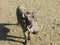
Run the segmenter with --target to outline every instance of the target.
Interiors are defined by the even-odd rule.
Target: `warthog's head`
[[[25,20],[27,24],[27,29],[34,34],[37,34],[39,31],[43,26],[39,27],[37,21],[36,22],[34,12],[27,12],[24,14],[25,18],[28,18]]]

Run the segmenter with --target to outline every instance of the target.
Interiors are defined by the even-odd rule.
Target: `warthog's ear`
[[[35,18],[35,12],[34,11],[30,14],[32,14],[32,18]]]
[[[35,11],[33,11],[32,14],[32,18],[35,20],[37,20],[37,16],[36,18],[37,15]]]
[[[31,12],[27,12],[24,14],[31,14]]]

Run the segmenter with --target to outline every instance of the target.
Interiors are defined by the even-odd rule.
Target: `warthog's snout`
[[[38,31],[34,31],[31,33],[36,34],[38,33]]]

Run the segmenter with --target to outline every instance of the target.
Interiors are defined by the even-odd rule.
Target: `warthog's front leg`
[[[30,35],[30,31],[28,31],[28,40],[31,40]]]
[[[27,37],[24,31],[25,40],[24,45],[27,45]]]

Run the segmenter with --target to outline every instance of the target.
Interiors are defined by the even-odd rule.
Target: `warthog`
[[[37,34],[43,28],[43,25],[41,27],[39,27],[35,17],[35,15],[34,12],[29,12],[29,11],[26,11],[26,9],[24,7],[18,7],[19,11],[21,14],[19,14],[21,17],[18,18],[21,18],[20,20],[22,20],[20,22],[22,22],[22,24],[26,28],[28,32],[28,38],[30,40],[30,33]],[[21,17],[22,17],[22,18]]]

